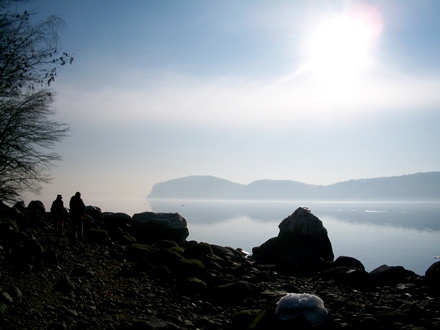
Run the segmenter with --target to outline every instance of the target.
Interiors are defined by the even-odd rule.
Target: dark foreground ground
[[[359,270],[349,267],[306,276],[291,273],[272,265],[257,265],[234,249],[197,242],[189,242],[179,245],[171,241],[164,241],[145,243],[134,242],[128,227],[106,225],[98,221],[88,227],[86,240],[73,239],[69,232],[58,238],[53,235],[48,215],[34,213],[30,219],[15,221],[13,216],[0,216],[0,293],[0,329],[9,329],[307,329],[311,328],[307,322],[285,323],[277,321],[274,317],[275,302],[288,292],[315,294],[322,299],[330,314],[323,329],[440,329],[440,300],[424,277],[406,272],[395,273],[390,277],[376,278],[373,283],[370,276]],[[26,223],[14,227],[20,221]]]

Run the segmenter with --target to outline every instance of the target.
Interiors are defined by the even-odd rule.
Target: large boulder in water
[[[323,236],[327,236],[327,231],[322,222],[319,218],[312,214],[308,208],[303,207],[299,207],[293,214],[283,220],[278,226],[280,230],[278,237],[304,236],[311,237]]]
[[[180,244],[184,242],[189,235],[189,231],[187,227],[187,222],[185,218],[178,213],[164,213],[144,212],[142,213],[134,214],[132,218],[132,231],[134,236],[141,241],[156,241],[164,239],[172,240]]]
[[[277,263],[281,260],[285,259],[294,260],[305,253],[311,255],[317,255],[325,261],[333,261],[334,257],[331,243],[328,237],[327,230],[323,225],[321,220],[311,213],[310,209],[303,207],[299,207],[294,213],[282,221],[279,225],[280,232],[277,237],[272,238],[258,247],[253,247],[253,257],[256,262],[263,263]],[[304,262],[297,263],[304,265]]]
[[[425,278],[429,286],[433,289],[434,289],[436,293],[440,294],[440,261],[438,261],[434,263],[426,270],[425,274]]]

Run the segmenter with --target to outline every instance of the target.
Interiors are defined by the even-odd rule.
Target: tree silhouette
[[[1,1],[0,6],[0,200],[9,201],[15,201],[24,191],[39,192],[42,184],[50,181],[50,169],[55,161],[60,159],[59,155],[52,150],[56,143],[61,141],[67,135],[69,128],[65,123],[52,119],[55,113],[52,107],[54,93],[50,88],[51,83],[55,80],[58,68],[73,61],[73,57],[64,52],[58,50],[59,38],[58,34],[64,23],[60,18],[52,16],[36,24],[31,22],[32,14],[28,12],[21,14],[14,13],[7,10],[7,4],[11,1]]]

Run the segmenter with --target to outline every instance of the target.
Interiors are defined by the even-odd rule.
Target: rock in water
[[[333,261],[334,257],[331,243],[328,237],[326,228],[323,225],[321,220],[312,214],[308,208],[303,207],[299,207],[293,214],[283,220],[279,225],[280,232],[277,237],[271,238],[260,246],[253,249],[254,260],[259,263],[277,263],[281,260],[287,260],[301,271],[307,268],[313,272],[319,268],[323,268],[319,264],[318,259],[320,258],[326,261]],[[304,261],[308,262],[308,265],[304,265]],[[315,259],[314,265],[310,264]]]
[[[185,218],[178,213],[164,213],[144,212],[142,213],[134,214],[132,218],[132,223],[133,235],[140,240],[153,240],[155,241],[165,239],[172,240],[178,243],[184,242],[189,235],[189,231],[187,227],[187,222]]]
[[[428,268],[425,273],[425,278],[429,286],[433,289],[434,289],[437,294],[440,294],[440,261],[437,261]]]
[[[315,295],[305,293],[301,294],[295,293],[288,293],[287,295],[281,298],[277,304],[275,312],[276,315],[280,320],[285,321],[292,320],[303,316],[309,325],[314,328],[320,328],[326,323],[328,312],[324,305],[324,303],[322,299]]]
[[[319,218],[312,214],[308,208],[304,207],[299,207],[293,214],[283,220],[279,225],[280,232],[278,236],[281,237],[286,235],[307,236],[327,236],[327,231],[322,222]]]

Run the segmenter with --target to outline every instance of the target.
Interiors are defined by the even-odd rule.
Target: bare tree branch
[[[24,191],[39,192],[41,183],[50,182],[50,169],[55,161],[60,159],[59,155],[50,150],[67,135],[69,128],[65,123],[51,119],[55,114],[51,106],[53,102],[53,92],[48,88],[56,76],[58,67],[72,62],[73,58],[66,53],[59,53],[59,41],[58,32],[63,26],[64,22],[59,18],[52,16],[37,24],[31,24],[31,13],[18,14],[5,11],[7,1],[0,1],[0,200],[13,201]]]

